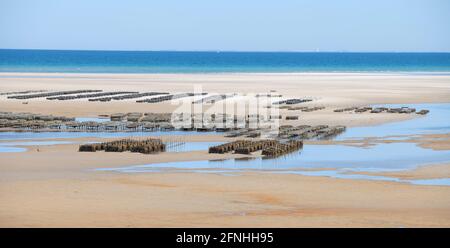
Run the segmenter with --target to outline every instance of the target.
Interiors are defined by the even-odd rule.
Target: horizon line
[[[349,50],[168,50],[164,49],[160,50],[124,50],[120,49],[116,50],[112,49],[58,49],[36,48],[0,48],[0,50],[8,50],[43,51],[73,51],[100,52],[187,52],[204,52],[227,53],[450,53],[450,51],[395,51],[389,50],[383,51],[357,50],[353,51]]]

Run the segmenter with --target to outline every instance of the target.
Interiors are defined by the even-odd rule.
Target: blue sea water
[[[332,52],[187,52],[165,51],[80,51],[58,50],[20,50],[0,49],[0,72],[59,72],[82,73],[214,73],[237,72],[450,72],[450,53],[354,53]]]

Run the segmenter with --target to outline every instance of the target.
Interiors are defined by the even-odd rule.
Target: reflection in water
[[[8,142],[0,143],[0,146],[33,146],[46,145],[50,145],[67,144],[72,144],[75,142],[65,141],[27,141],[25,142]]]
[[[125,172],[139,172],[162,171],[169,169],[186,170],[197,172],[205,171],[223,174],[225,169],[228,173],[255,170],[273,173],[285,173],[315,176],[326,176],[338,178],[351,179],[379,180],[414,183],[415,184],[450,185],[450,178],[419,180],[401,180],[397,178],[354,174],[348,173],[352,171],[370,171],[374,172],[398,170],[413,169],[419,165],[444,162],[450,161],[450,151],[438,151],[422,148],[412,143],[397,143],[385,144],[381,143],[369,148],[352,147],[341,145],[305,145],[303,150],[274,159],[233,159],[214,161],[195,161],[159,163],[110,169],[114,171]],[[431,133],[450,133],[450,104],[418,104],[410,106],[419,109],[428,109],[432,111],[426,116],[411,120],[368,127],[351,128],[345,133],[337,138],[341,140],[354,138],[359,139],[367,137],[379,137],[422,134]],[[305,168],[336,168],[336,170],[318,171],[304,171]],[[392,139],[403,140],[403,136]],[[401,107],[401,105],[392,105],[392,107]]]
[[[342,179],[366,180],[388,181],[395,182],[408,183],[422,185],[433,185],[450,186],[450,178],[426,179],[418,179],[404,180],[393,177],[380,176],[357,174],[351,174],[345,173],[345,170],[335,170],[313,171],[301,171],[295,170],[297,171],[283,171],[271,172],[274,173],[281,173],[296,174],[308,176],[323,176]]]
[[[101,117],[78,117],[74,119],[76,120],[74,121],[83,122],[89,122],[87,121],[93,122],[97,122],[99,123],[106,122],[110,121],[110,118],[103,117],[99,118]]]
[[[71,144],[75,142],[63,141],[30,141],[26,142],[6,142],[0,143],[0,153],[15,152],[24,152],[28,149],[20,147],[15,147],[18,146],[35,146],[48,145],[67,144]]]
[[[264,159],[260,157],[252,159],[245,158],[241,159],[213,160],[173,162],[159,163],[127,167],[117,170],[126,171],[132,171],[136,170],[143,171],[150,168],[208,169],[247,169],[270,170],[281,170],[321,168],[356,169],[362,171],[383,171],[395,169],[411,169],[416,167],[417,165],[450,161],[450,152],[446,151],[436,151],[428,149],[423,149],[411,143],[395,143],[391,144],[379,144],[370,149],[338,145],[313,145],[305,146],[302,151],[273,159]]]
[[[390,123],[374,126],[349,128],[344,134],[339,136],[336,140],[356,139],[368,137],[382,137],[400,135],[411,135],[435,133],[450,133],[450,104],[421,104],[407,105],[410,107],[416,108],[418,111],[422,109],[427,109],[431,111],[427,115],[419,117],[415,119],[405,121]],[[382,106],[395,107],[401,107],[404,105],[399,105],[384,105]]]
[[[197,151],[208,150],[209,147],[219,145],[225,143],[223,142],[185,142],[177,144],[178,143],[173,144],[173,145],[168,142],[163,142],[166,143],[166,152],[184,152]]]
[[[4,153],[19,152],[25,152],[26,150],[25,148],[17,147],[1,146],[0,147],[0,153]]]

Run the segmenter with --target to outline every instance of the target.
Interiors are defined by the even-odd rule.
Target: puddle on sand
[[[166,145],[166,152],[181,152],[200,151],[204,151],[208,150],[209,147],[214,146],[220,145],[226,142],[190,142],[178,143],[164,142]]]
[[[394,182],[407,183],[419,185],[425,185],[446,186],[450,186],[450,178],[426,179],[421,179],[403,180],[398,178],[392,177],[380,176],[368,175],[354,174],[342,173],[342,171],[336,170],[311,171],[302,171],[296,170],[294,171],[283,171],[271,172],[274,173],[297,174],[301,175],[310,176],[322,176],[341,179],[367,180],[385,181]]]
[[[373,171],[383,171],[397,169],[412,169],[419,165],[450,161],[450,151],[437,151],[429,149],[423,149],[411,143],[392,143],[390,144],[378,144],[369,149],[342,145],[312,145],[304,146],[303,150],[280,157],[272,159],[264,159],[260,157],[249,159],[203,160],[199,161],[190,161],[158,163],[121,168],[116,170],[144,170],[147,168],[167,168],[190,169],[247,169],[270,170],[289,170],[297,168],[317,168],[357,169],[361,171],[365,169]],[[209,146],[206,143],[201,145]]]
[[[166,142],[166,152],[184,152],[199,151],[208,150],[209,147],[219,145],[225,142],[186,142],[182,143],[172,142]],[[0,142],[0,152],[24,152],[27,150],[14,146],[33,146],[48,145],[71,144],[79,143],[81,142],[59,141],[25,141],[21,142]],[[100,143],[95,141],[82,142],[81,143],[85,144]]]
[[[208,161],[195,161],[160,163],[109,169],[113,171],[124,172],[145,172],[160,171],[169,169],[186,170],[193,172],[230,170],[230,172],[237,172],[255,170],[263,172],[299,174],[313,176],[325,176],[348,179],[375,180],[390,181],[429,185],[449,185],[450,178],[418,180],[401,180],[397,178],[356,174],[351,174],[351,171],[364,171],[379,172],[397,170],[413,169],[419,165],[446,162],[450,161],[450,151],[438,151],[422,148],[412,143],[380,143],[368,148],[364,148],[341,145],[307,145],[299,152],[273,159],[265,159],[257,158],[248,160],[244,159],[235,159]],[[417,109],[429,109],[430,113],[425,116],[410,120],[376,126],[349,128],[343,135],[338,136],[337,140],[356,139],[361,139],[369,137],[389,137],[400,140],[407,139],[403,136],[431,133],[450,133],[450,104],[416,104],[408,105]],[[328,171],[301,171],[306,168],[336,168],[336,170]],[[392,107],[400,107],[403,105],[392,105]]]
[[[423,179],[411,180],[414,184],[423,185],[437,185],[450,186],[450,178],[438,178],[434,179]]]
[[[50,145],[67,144],[71,144],[75,142],[63,141],[29,141],[27,142],[4,142],[0,143],[0,153],[17,152],[23,152],[27,151],[27,149],[22,147],[16,147],[19,146],[41,146]]]

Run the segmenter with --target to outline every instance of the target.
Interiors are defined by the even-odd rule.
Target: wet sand
[[[450,178],[450,163],[442,163],[444,164],[430,165],[426,165],[420,166],[412,170],[406,170],[387,172],[377,172],[379,173],[371,172],[352,172],[352,174],[359,174],[376,176],[380,176],[393,177],[406,180],[417,179],[433,179],[446,178]]]
[[[316,100],[301,105],[306,106],[324,106],[328,109],[307,113],[296,111],[281,110],[282,113],[297,114],[301,116],[300,121],[289,121],[290,124],[308,124],[312,125],[327,124],[354,126],[371,125],[413,118],[417,115],[404,115],[383,113],[379,114],[361,113],[363,114],[336,113],[332,111],[334,108],[358,105],[363,106],[370,104],[423,103],[450,102],[450,76],[442,75],[374,74],[340,73],[316,74],[308,73],[298,74],[292,73],[276,74],[143,74],[74,74],[0,73],[0,92],[31,90],[57,90],[100,89],[106,91],[117,91],[121,90],[145,92],[149,91],[176,92],[192,92],[195,86],[201,86],[204,92],[215,93],[267,93],[271,90],[276,90],[285,97],[311,97]],[[23,100],[13,100],[0,97],[1,111],[24,112],[30,112],[46,114],[63,115],[74,117],[93,117],[103,114],[108,114],[120,112],[170,112],[178,106],[167,103],[149,104],[137,103],[133,100],[105,102],[89,102],[85,99],[72,101],[50,101],[43,99],[36,99],[26,100],[27,104],[22,104]]]
[[[93,169],[161,162],[231,158],[242,156],[231,154],[209,154],[203,151],[149,155],[130,153],[77,153],[78,144],[62,144],[50,146],[30,146],[25,153],[0,153],[0,227],[7,227],[270,227],[450,227],[450,186],[427,186],[381,181],[371,181],[248,172],[233,176],[176,172],[135,174],[98,171]],[[324,105],[331,109],[309,113],[301,113],[300,124],[340,124],[350,126],[372,125],[411,118],[419,116],[391,114],[359,114],[333,113],[331,108],[355,105],[399,103],[450,102],[450,76],[435,75],[352,74],[239,74],[159,75],[63,74],[14,74],[0,73],[0,91],[87,89],[157,91],[192,91],[192,84],[203,83],[204,91],[227,93],[231,89],[241,92],[253,92],[256,87],[263,93],[275,88],[284,95],[298,97],[311,96],[318,100],[308,105]],[[107,103],[93,103],[86,101],[62,101],[28,100],[28,105],[19,100],[6,100],[3,95],[0,99],[0,111],[17,111],[83,117],[119,112],[167,112],[175,107],[168,104],[140,104],[130,101],[122,101]],[[382,175],[408,179],[448,177],[448,165],[444,164]],[[427,148],[448,150],[449,137],[443,135],[416,137],[414,143]],[[193,135],[185,141],[222,141],[227,139],[220,136],[207,136]],[[104,139],[79,138],[75,139],[50,139],[84,142]]]

